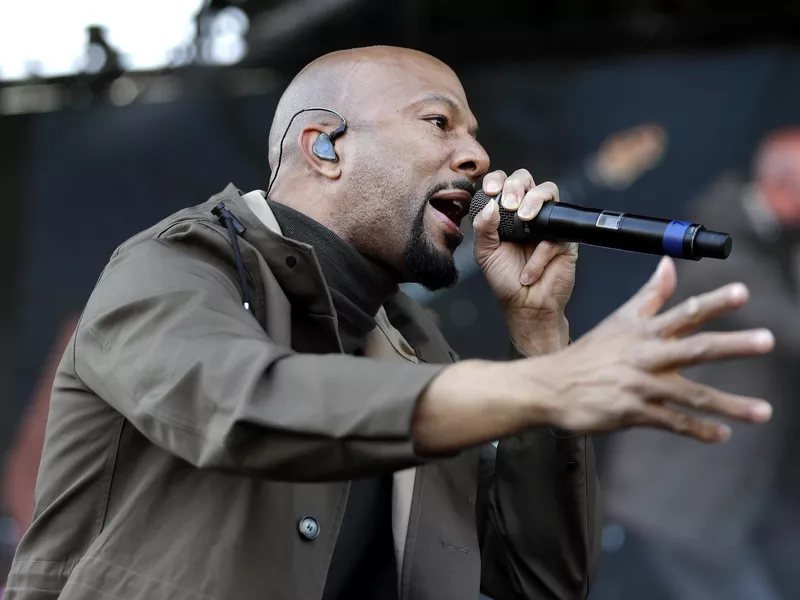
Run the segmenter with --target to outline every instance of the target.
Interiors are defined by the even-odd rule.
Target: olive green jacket
[[[350,478],[395,472],[393,518],[401,600],[475,600],[481,590],[495,598],[586,599],[599,548],[599,504],[591,441],[583,435],[560,439],[545,428],[428,462],[414,453],[410,423],[419,395],[442,367],[457,358],[421,307],[400,293],[384,306],[389,340],[394,332],[413,349],[414,362],[343,355],[330,295],[312,247],[280,236],[255,215],[232,184],[204,204],[179,212],[128,241],[114,252],[87,304],[56,375],[38,481],[34,522],[22,539],[9,579],[6,599],[319,600],[346,506]],[[252,306],[245,311],[229,234],[210,211],[222,201],[247,230],[239,238]]]

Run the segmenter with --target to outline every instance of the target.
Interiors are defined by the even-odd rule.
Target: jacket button
[[[302,538],[308,541],[316,539],[319,534],[319,525],[316,519],[312,517],[303,517],[300,521],[298,526],[299,532]]]
[[[296,264],[297,263],[297,259],[293,256],[289,255],[291,256],[287,256],[286,261],[286,263],[289,268],[293,268]]]
[[[567,469],[569,472],[573,472],[577,470],[578,468],[578,463],[574,461],[569,461],[567,464]]]

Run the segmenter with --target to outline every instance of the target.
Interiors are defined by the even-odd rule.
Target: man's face
[[[343,168],[348,181],[348,204],[354,207],[353,243],[363,252],[395,269],[405,279],[434,290],[454,284],[457,279],[453,253],[464,237],[459,225],[467,214],[470,200],[489,164],[488,156],[475,138],[477,126],[459,81],[449,68],[432,58],[414,55],[379,67],[370,63],[367,89],[363,90],[364,99],[363,126],[353,127],[351,159]]]

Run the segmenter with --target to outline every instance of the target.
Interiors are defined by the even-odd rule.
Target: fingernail
[[[723,443],[729,441],[731,434],[731,430],[729,426],[723,425],[718,425],[717,428],[717,432],[718,440]]]
[[[491,193],[496,193],[500,191],[501,187],[499,183],[495,181],[490,181],[487,185],[485,189],[486,192]]]
[[[774,341],[774,336],[771,331],[764,329],[756,332],[753,336],[753,342],[757,349],[762,350],[768,350],[774,347],[775,339]]]
[[[527,219],[532,218],[533,214],[533,208],[530,203],[525,203],[519,208],[518,214],[521,219]]]
[[[730,292],[729,292],[731,299],[736,300],[740,300],[746,298],[748,294],[748,288],[743,284],[739,283],[731,286]]]
[[[523,273],[520,278],[520,281],[521,285],[526,286],[530,284],[531,283],[531,279],[529,275],[527,273]]]
[[[772,414],[772,406],[768,403],[762,402],[755,405],[750,411],[751,417],[755,420],[759,422],[766,422],[771,418]]]
[[[482,210],[481,213],[482,218],[486,219],[486,220],[490,219],[493,213],[496,202],[494,199],[490,199]]]
[[[514,193],[505,193],[502,198],[502,203],[504,207],[509,210],[515,210],[518,206],[519,201]]]

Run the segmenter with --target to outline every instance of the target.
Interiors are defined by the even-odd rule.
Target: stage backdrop
[[[4,168],[4,202],[5,241],[17,249],[1,252],[9,285],[3,292],[5,378],[0,407],[0,450],[7,449],[40,378],[46,376],[47,357],[67,321],[79,313],[111,251],[129,236],[182,207],[200,203],[232,181],[242,189],[263,188],[267,180],[266,143],[272,114],[280,89],[270,94],[237,98],[221,97],[159,105],[137,105],[4,118],[0,125],[4,155],[14,154],[13,169]],[[538,64],[535,60],[459,71],[480,124],[480,137],[492,156],[492,166],[508,171],[528,167],[537,180],[558,180],[580,166],[609,133],[646,121],[662,123],[669,135],[669,148],[661,165],[623,192],[597,192],[589,199],[594,206],[678,218],[685,217],[687,203],[726,168],[746,166],[755,142],[771,127],[800,121],[800,52],[766,48],[709,55],[657,55],[591,63]],[[459,287],[433,295],[419,294],[435,311],[449,339],[462,356],[504,357],[508,345],[500,314],[481,278],[466,272]],[[575,337],[588,329],[640,287],[656,263],[653,258],[582,247],[578,283],[569,311]]]

